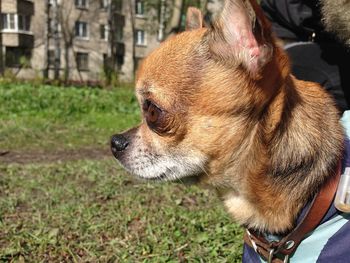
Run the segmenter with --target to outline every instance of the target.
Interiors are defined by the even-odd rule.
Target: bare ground
[[[105,158],[112,157],[112,154],[108,146],[104,148],[87,148],[58,150],[48,151],[50,150],[43,151],[45,150],[19,151],[18,150],[12,151],[0,151],[0,164],[8,164],[15,163],[19,164],[42,163],[49,163],[59,161],[67,161],[85,159],[97,160]]]

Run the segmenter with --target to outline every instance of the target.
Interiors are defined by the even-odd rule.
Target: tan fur
[[[233,63],[227,61],[229,57],[217,57],[210,48],[213,30],[204,28],[182,33],[166,41],[143,62],[137,77],[136,92],[141,104],[146,99],[152,101],[164,111],[170,130],[163,134],[158,134],[151,130],[144,120],[137,132],[137,142],[129,150],[135,152],[140,145],[153,154],[186,161],[189,175],[193,175],[199,178],[201,184],[212,187],[217,190],[229,213],[241,224],[245,226],[273,233],[283,232],[293,227],[296,218],[304,205],[333,173],[342,153],[343,135],[338,113],[330,96],[317,84],[296,80],[290,73],[288,58],[285,54],[275,43],[271,35],[257,41],[262,47],[266,38],[272,51],[268,60],[257,68],[256,74],[247,69],[250,65],[238,60]],[[134,135],[125,133],[132,145]],[[263,29],[265,36],[270,30],[268,26]],[[254,10],[259,8],[253,3]],[[260,17],[262,12],[256,11]],[[125,155],[133,155],[126,151]]]

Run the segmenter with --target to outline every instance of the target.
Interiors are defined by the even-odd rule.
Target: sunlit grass
[[[136,182],[116,165],[110,158],[99,161],[83,161],[34,165],[20,165],[0,166],[0,261],[23,257],[33,262],[47,261],[51,262],[74,261],[95,262],[99,260],[106,262],[114,259],[118,262],[178,262],[180,258],[195,262],[240,262],[241,246],[241,229],[231,222],[213,193],[193,187],[187,187],[177,184],[148,184]]]
[[[67,88],[47,86],[34,87],[27,85],[14,85],[0,86],[0,150],[25,149],[62,149],[78,147],[88,147],[92,145],[106,145],[111,135],[139,122],[139,109],[132,89],[125,87],[116,88],[112,90],[105,90],[82,88]]]

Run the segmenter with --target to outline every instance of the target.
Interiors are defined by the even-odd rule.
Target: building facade
[[[139,61],[158,45],[157,34],[158,25],[157,12],[145,8],[145,2],[141,0],[125,0],[115,1],[113,6],[109,5],[111,0],[1,0],[0,9],[1,15],[0,30],[0,58],[2,67],[15,73],[20,78],[29,79],[41,77],[81,81],[98,81],[105,77],[106,67],[112,63],[120,81],[132,81]]]

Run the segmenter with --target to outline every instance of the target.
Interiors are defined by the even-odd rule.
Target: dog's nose
[[[120,152],[126,149],[129,144],[129,143],[126,137],[122,135],[118,134],[119,135],[114,135],[111,140],[111,148],[114,153],[116,152]]]

